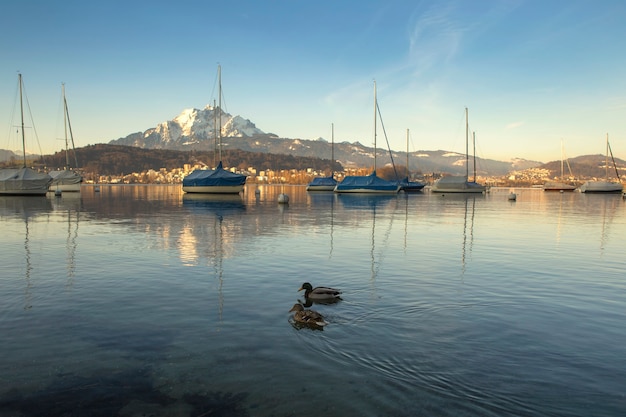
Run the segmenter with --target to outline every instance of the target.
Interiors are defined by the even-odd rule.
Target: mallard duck
[[[340,298],[341,291],[333,288],[327,287],[317,287],[313,288],[311,284],[307,282],[304,282],[298,291],[305,290],[304,298],[315,300],[335,300]]]
[[[305,310],[301,304],[297,303],[288,311],[295,312],[293,317],[296,323],[316,327],[322,327],[328,325],[325,321],[323,316],[319,313],[313,310]]]

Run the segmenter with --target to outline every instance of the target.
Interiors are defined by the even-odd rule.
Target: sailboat
[[[39,172],[30,168],[26,167],[26,159],[25,130],[23,104],[23,87],[22,74],[20,73],[18,77],[20,100],[21,126],[21,131],[23,154],[23,164],[22,168],[12,168],[0,169],[0,195],[16,195],[45,196],[52,178],[47,174]]]
[[[611,154],[611,158],[613,158],[609,142],[608,133],[606,134],[606,146],[605,169],[605,181],[587,181],[580,187],[580,191],[584,193],[621,193],[623,190],[623,185],[620,180],[620,178],[615,165],[615,161],[613,160],[613,166],[615,170],[617,181],[610,181],[608,173],[608,161],[609,151]]]
[[[65,85],[62,83],[62,93],[64,113],[65,150],[66,164],[64,170],[55,170],[48,173],[52,177],[52,181],[49,186],[49,191],[72,192],[80,192],[83,179],[79,173],[70,169],[68,130],[71,141],[73,151],[74,149],[74,142],[65,92]],[[78,163],[74,152],[74,157],[75,167],[78,168]]]
[[[420,182],[410,181],[408,176],[409,172],[409,129],[407,129],[407,134],[406,143],[407,141],[406,160],[407,176],[399,182],[400,186],[400,190],[406,192],[412,192],[421,191],[424,187],[426,185]]]
[[[564,179],[564,154],[563,143],[561,140],[561,154],[560,177],[560,181],[547,181],[543,187],[544,191],[572,191],[577,187],[573,185],[565,183],[563,177]],[[570,170],[570,176],[571,174],[571,168]],[[568,167],[569,169],[569,162]]]
[[[486,186],[476,183],[475,179],[476,177],[476,165],[474,160],[474,181],[468,181],[469,175],[469,153],[468,149],[469,139],[468,109],[465,107],[466,129],[466,174],[463,176],[446,176],[439,179],[432,185],[431,190],[432,192],[447,193],[481,193],[486,191]]]
[[[222,94],[221,83],[221,66],[218,64],[219,96],[219,107],[213,111],[219,111],[218,122],[219,120],[218,132],[219,162],[217,167],[213,170],[197,169],[183,179],[182,190],[188,193],[219,194],[237,194],[243,190],[246,180],[246,176],[228,171],[223,168],[221,151],[222,147],[221,139],[222,135],[221,116],[221,98]]]
[[[331,168],[332,171],[330,176],[326,177],[318,177],[313,179],[308,185],[306,189],[308,191],[333,191],[337,185],[337,181],[334,177],[334,169],[333,169],[335,161],[334,158],[334,124],[331,124],[331,136],[332,140],[331,145],[331,159],[332,163]]]
[[[374,80],[374,170],[370,175],[364,176],[347,176],[339,183],[337,185],[334,190],[337,193],[365,193],[388,194],[393,194],[398,193],[400,186],[398,181],[388,181],[377,176],[376,173],[376,156],[377,152],[376,143],[376,126],[378,107],[377,109],[376,83]]]

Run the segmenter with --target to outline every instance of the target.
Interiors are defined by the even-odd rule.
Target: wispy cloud
[[[516,129],[524,125],[524,122],[522,121],[515,121],[517,122],[513,122],[506,125],[505,128],[507,130],[511,130]]]
[[[454,3],[443,5],[437,4],[425,10],[418,8],[410,19],[408,32],[409,38],[409,59],[417,68],[418,72],[422,72],[455,56],[459,48],[463,34],[464,28],[456,18],[457,12]]]

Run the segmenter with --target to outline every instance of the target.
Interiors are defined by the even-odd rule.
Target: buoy
[[[97,184],[94,188],[94,192],[99,192],[100,190],[100,188]]]
[[[511,192],[508,197],[508,200],[511,201],[515,201],[516,199],[516,194],[512,192]]]
[[[289,197],[287,194],[281,193],[278,197],[278,203],[281,204],[288,204],[289,202]]]

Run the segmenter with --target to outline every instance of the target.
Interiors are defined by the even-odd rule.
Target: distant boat
[[[408,176],[409,172],[409,129],[407,129],[407,136],[406,140],[407,144],[406,157],[406,161],[407,177],[399,181],[400,191],[409,192],[417,192],[422,191],[425,185],[420,182],[410,181]]]
[[[446,176],[439,179],[432,185],[431,190],[432,192],[445,193],[481,193],[486,191],[486,186],[476,183],[475,179],[476,177],[476,164],[474,160],[474,181],[468,181],[469,175],[469,153],[468,149],[469,139],[468,109],[465,107],[466,125],[466,172],[465,176]],[[474,157],[475,159],[475,151],[474,153]]]
[[[218,64],[219,96],[219,107],[213,111],[220,111],[218,118],[219,122],[218,130],[219,134],[218,146],[219,144],[219,165],[213,170],[205,170],[199,169],[194,171],[183,179],[182,186],[183,191],[189,193],[236,194],[243,191],[247,176],[235,173],[223,169],[221,154],[222,145],[221,140],[222,130],[221,121],[221,98],[222,94],[221,85],[221,66]]]
[[[23,166],[20,168],[14,168],[0,169],[0,195],[17,195],[40,196],[45,196],[48,190],[48,186],[52,179],[48,174],[42,173],[27,167],[26,166],[26,159],[25,130],[23,104],[23,86],[21,72],[18,77],[20,100],[21,126],[21,131],[23,154]]]
[[[381,194],[398,193],[400,186],[398,181],[389,181],[376,176],[376,155],[377,151],[376,144],[376,125],[378,109],[377,105],[376,88],[376,83],[374,80],[374,170],[370,175],[364,176],[346,176],[341,182],[337,184],[334,190],[337,193],[370,193]]]
[[[68,130],[69,132],[69,139],[71,139],[72,146],[72,150],[74,150],[74,142],[65,92],[65,87],[62,83],[62,93],[64,112],[65,151],[66,161],[65,169],[48,172],[52,179],[52,181],[49,186],[49,191],[72,192],[80,192],[83,179],[81,175],[77,171],[70,169]],[[75,152],[74,155],[75,168],[78,168],[78,164]]]
[[[607,132],[606,139],[606,146],[605,169],[605,181],[587,181],[580,187],[580,191],[584,193],[621,193],[623,190],[623,185],[621,182],[611,150]],[[616,176],[618,181],[610,181],[608,172],[608,158],[610,152]]]
[[[334,177],[334,169],[333,169],[335,161],[334,158],[334,124],[331,124],[331,162],[332,160],[331,169],[331,175],[327,177],[318,177],[313,179],[308,185],[306,189],[308,191],[334,191],[337,181]]]
[[[571,184],[565,183],[563,179],[564,177],[564,161],[565,159],[563,146],[563,142],[561,140],[561,154],[560,177],[560,181],[547,181],[543,186],[544,191],[572,191],[576,189],[576,186]],[[570,175],[572,174],[568,163],[568,167],[570,170]]]

